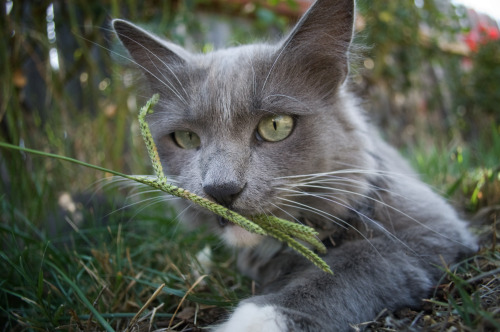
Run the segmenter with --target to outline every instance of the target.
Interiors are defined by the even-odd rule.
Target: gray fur
[[[284,317],[287,328],[292,331],[345,331],[352,325],[373,319],[384,308],[391,310],[406,306],[418,306],[441,275],[442,258],[448,264],[476,248],[475,241],[452,208],[418,179],[397,152],[384,143],[366,121],[354,98],[345,88],[354,16],[353,0],[318,0],[286,39],[276,45],[260,44],[232,48],[203,55],[190,53],[179,47],[161,40],[125,21],[113,20],[114,29],[136,63],[145,73],[152,91],[160,93],[161,103],[149,120],[167,176],[175,178],[183,188],[210,199],[217,196],[232,198],[219,200],[243,215],[267,213],[309,224],[321,231],[321,239],[332,243],[325,258],[335,274],[327,275],[287,248],[271,239],[251,235],[233,225],[221,226],[214,216],[191,205],[182,215],[184,221],[194,226],[204,224],[232,244],[242,247],[239,257],[239,268],[258,282],[261,294],[241,302],[272,307]],[[272,143],[259,140],[255,130],[262,117],[269,113],[293,115],[296,121],[292,134],[282,141]],[[184,151],[173,142],[171,133],[178,130],[192,131],[201,137],[201,147]],[[179,202],[179,212],[189,206],[187,202]]]

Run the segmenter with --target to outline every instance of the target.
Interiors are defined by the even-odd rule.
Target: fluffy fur
[[[351,325],[372,319],[384,308],[392,310],[405,306],[418,306],[440,277],[442,260],[448,263],[475,249],[475,241],[452,208],[418,179],[397,152],[384,143],[366,121],[354,98],[347,90],[349,48],[352,39],[355,8],[352,0],[318,0],[299,22],[287,38],[277,44],[256,44],[215,51],[209,54],[194,54],[158,38],[126,21],[113,20],[113,27],[135,63],[143,70],[152,91],[160,93],[161,101],[154,114],[148,119],[167,177],[174,177],[181,186],[197,194],[217,201],[244,215],[268,213],[314,226],[329,249],[324,258],[334,272],[333,276],[324,273],[297,254],[274,240],[249,233],[185,202],[178,203],[184,221],[192,226],[203,225],[222,236],[229,244],[242,247],[239,257],[239,268],[258,282],[260,295],[244,300],[227,322],[215,329],[219,331],[234,331],[235,326],[244,331],[346,331]],[[291,115],[294,119],[294,129],[288,137],[278,142],[264,141],[256,132],[259,122],[268,114]],[[171,135],[177,131],[191,131],[200,137],[201,145],[195,149],[181,149]]]

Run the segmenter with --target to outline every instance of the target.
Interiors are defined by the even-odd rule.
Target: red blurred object
[[[469,32],[465,35],[464,40],[468,46],[471,51],[476,52],[480,46],[489,42],[500,39],[500,30],[497,23],[492,18],[485,14],[478,13],[472,9],[468,9],[468,17],[471,24],[471,28]]]

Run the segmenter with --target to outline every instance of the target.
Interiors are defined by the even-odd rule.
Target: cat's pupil
[[[270,142],[277,142],[282,140],[288,137],[291,133],[294,126],[294,117],[287,115],[273,115],[262,118],[258,125],[257,132],[257,137],[262,140]]]
[[[175,131],[172,135],[172,137],[174,141],[180,148],[187,149],[194,149],[199,147],[201,143],[199,136],[196,133],[188,131]]]

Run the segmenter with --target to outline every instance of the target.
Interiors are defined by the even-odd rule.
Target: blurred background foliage
[[[116,41],[110,28],[110,18],[126,18],[191,50],[204,52],[217,48],[264,39],[277,40],[309,5],[310,1],[298,0],[248,1],[196,0],[8,1],[3,0],[0,10],[0,64],[2,76],[0,83],[0,139],[5,142],[72,157],[126,173],[142,174],[151,172],[136,121],[138,108],[150,94],[137,88],[137,73]],[[353,48],[351,88],[361,96],[363,105],[384,136],[406,154],[424,178],[469,213],[485,212],[486,218],[496,217],[500,200],[500,41],[497,22],[443,0],[407,0],[403,1],[359,0],[356,26],[358,47]],[[45,250],[59,252],[47,244],[57,238],[66,246],[71,241],[101,248],[107,243],[118,251],[114,260],[128,259],[120,248],[118,226],[121,221],[137,218],[122,211],[103,218],[127,192],[115,187],[105,192],[97,182],[107,175],[58,161],[3,149],[0,151],[1,245],[3,263],[16,261],[18,255],[29,257],[31,264],[42,264]],[[80,232],[76,239],[67,240],[68,220],[80,220],[72,229],[93,227],[111,219],[106,225],[114,225],[105,235],[85,236]],[[30,298],[28,289],[32,286],[35,298],[43,293],[36,278],[21,287],[27,292],[1,296],[3,300],[15,298]],[[64,200],[66,191],[72,195],[83,215],[77,218]],[[95,271],[107,271],[116,286],[116,273],[125,273],[117,261],[113,268],[103,267]],[[132,233],[142,234],[147,239],[159,233],[128,224]],[[142,213],[151,214],[151,220],[161,219],[158,215],[171,214],[145,206]],[[49,317],[59,308],[48,302],[47,307],[36,307]],[[102,257],[88,250],[82,254],[89,262]],[[177,247],[164,250],[183,251],[187,242],[179,240]],[[71,265],[72,258],[60,259],[59,266]],[[16,279],[17,273],[10,272],[3,280]],[[192,253],[202,248],[201,244],[193,246]],[[53,318],[47,327],[58,325]],[[141,260],[146,267],[150,257]],[[0,306],[6,313],[9,304]],[[37,261],[33,250],[39,252]]]
[[[202,0],[172,1],[68,1],[5,1],[2,14],[1,63],[3,73],[0,118],[2,140],[73,157],[92,163],[127,172],[144,173],[147,165],[135,122],[137,106],[146,95],[137,94],[135,74],[109,28],[110,17],[118,17],[130,19],[177,43],[197,52],[264,38],[277,39],[308,5],[310,1],[218,1]],[[500,41],[498,36],[484,34],[472,49],[463,41],[469,31],[481,23],[471,20],[466,9],[453,6],[448,0],[394,2],[376,1],[360,1],[358,5],[359,15],[357,21],[358,44],[367,46],[355,51],[352,86],[363,98],[367,110],[389,141],[411,154],[414,149],[439,145],[452,149],[472,147],[470,159],[478,166],[494,167],[499,145],[481,144],[498,140],[500,93]],[[46,186],[74,191],[82,190],[101,175],[81,169],[76,177],[73,167],[50,160],[45,160],[4,150],[2,154],[2,181],[7,192],[14,196],[12,188],[35,188],[40,178]],[[15,190],[22,193],[19,201],[28,204],[31,190]]]

